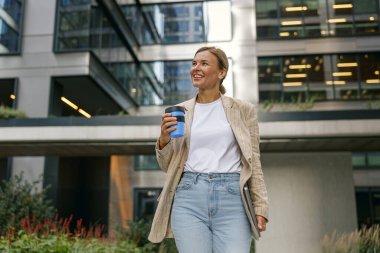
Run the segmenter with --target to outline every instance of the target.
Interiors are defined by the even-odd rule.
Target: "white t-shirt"
[[[190,143],[190,147],[188,159],[185,164],[185,171],[205,173],[240,173],[241,167],[241,153],[230,125],[226,117],[221,98],[217,100],[206,104],[196,103],[193,118],[191,129]]]

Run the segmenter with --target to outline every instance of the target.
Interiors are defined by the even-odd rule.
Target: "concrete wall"
[[[24,179],[30,182],[39,181],[39,183],[37,186],[37,191],[38,191],[42,190],[43,184],[43,180],[45,161],[45,157],[40,156],[36,157],[28,157],[24,156],[26,157],[13,157],[12,168],[12,177],[22,174]]]
[[[262,155],[262,161],[264,174],[267,185],[270,201],[270,221],[267,226],[267,230],[257,244],[257,253],[270,253],[274,252],[289,253],[322,253],[321,240],[325,234],[331,234],[335,229],[339,232],[352,231],[356,228],[357,224],[353,178],[351,160],[351,153],[345,153],[270,153]]]

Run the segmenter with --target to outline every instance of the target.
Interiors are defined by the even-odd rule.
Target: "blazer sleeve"
[[[156,158],[158,162],[159,166],[162,171],[167,172],[171,158],[172,158],[174,150],[173,147],[174,143],[173,145],[174,140],[170,140],[165,147],[160,150],[159,147],[159,139],[157,139],[155,148],[156,154]]]
[[[268,210],[269,206],[268,196],[266,186],[264,181],[264,177],[261,165],[260,156],[260,148],[259,146],[260,142],[259,129],[256,109],[253,105],[249,105],[249,110],[247,122],[248,122],[247,127],[248,125],[251,140],[252,150],[252,160],[251,164],[252,168],[252,174],[250,180],[248,181],[254,207],[256,214],[262,216],[268,220],[269,220],[269,214]]]

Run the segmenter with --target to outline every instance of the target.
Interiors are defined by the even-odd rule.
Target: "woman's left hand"
[[[256,220],[257,218],[258,225],[260,232],[262,232],[266,230],[266,223],[267,223],[265,218],[263,216],[257,215],[256,216]]]

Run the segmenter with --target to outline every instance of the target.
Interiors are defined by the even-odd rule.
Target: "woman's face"
[[[202,89],[214,89],[219,90],[220,80],[225,76],[225,70],[219,69],[217,57],[211,53],[207,51],[203,51],[196,54],[192,62],[192,66],[190,70],[190,73],[193,86]]]

